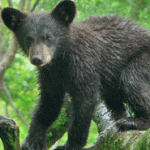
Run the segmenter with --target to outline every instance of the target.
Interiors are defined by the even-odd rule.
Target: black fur
[[[29,14],[29,15],[19,12],[14,9],[7,8],[2,11],[2,17],[6,25],[14,32],[21,47],[26,54],[30,53],[31,63],[36,64],[39,72],[39,80],[41,95],[40,100],[33,117],[28,135],[22,147],[23,150],[46,150],[46,130],[53,122],[57,117],[60,111],[65,93],[68,92],[72,98],[73,108],[73,113],[68,133],[68,140],[65,146],[56,148],[56,150],[81,150],[86,143],[90,124],[96,103],[99,98],[104,99],[108,109],[112,111],[112,117],[115,119],[120,130],[144,130],[150,128],[150,33],[135,23],[115,15],[110,15],[103,17],[92,17],[85,21],[80,23],[72,23],[75,16],[75,4],[70,1],[65,1],[58,4],[58,6],[50,13]],[[134,118],[128,118],[125,114],[124,103],[128,103],[132,110],[136,114]],[[17,16],[16,17],[20,24],[15,31],[13,27],[16,23],[10,19],[9,20],[5,17],[12,18],[12,14]]]

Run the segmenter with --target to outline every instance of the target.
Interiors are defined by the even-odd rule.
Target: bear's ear
[[[12,8],[4,8],[2,11],[1,16],[2,14],[2,18],[6,26],[11,30],[15,32],[16,31],[18,27],[20,27],[21,24],[23,19],[26,17],[26,14],[19,11],[19,10]]]
[[[75,3],[72,1],[67,0],[67,1],[60,2],[54,9],[52,12],[52,15],[55,19],[60,21],[66,25],[69,25],[73,20],[75,16],[76,12],[76,10]]]

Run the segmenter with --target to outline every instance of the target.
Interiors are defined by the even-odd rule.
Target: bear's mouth
[[[53,51],[53,47],[50,47],[50,48],[45,45],[46,44],[41,43],[37,45],[34,44],[33,47],[32,45],[29,51],[30,52],[29,55],[30,60],[31,64],[35,65],[36,66],[42,67],[45,66],[45,65],[50,63],[53,57],[54,52]]]
[[[52,69],[50,69],[51,67],[51,63],[53,62],[48,62],[50,63],[47,63],[41,66],[37,66],[37,67],[44,68],[50,70]]]

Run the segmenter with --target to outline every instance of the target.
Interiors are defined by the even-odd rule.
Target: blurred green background
[[[0,114],[11,118],[15,120],[17,124],[20,128],[20,137],[21,143],[26,136],[28,129],[25,124],[29,124],[31,119],[34,108],[38,101],[38,86],[36,82],[37,80],[37,73],[35,67],[31,65],[27,57],[22,53],[20,49],[19,49],[12,64],[7,70],[4,77],[4,84],[5,90],[3,90],[0,96]],[[77,7],[77,15],[75,21],[79,21],[87,19],[90,15],[96,15],[103,16],[109,14],[118,14],[121,16],[129,19],[140,24],[145,28],[150,29],[150,4],[149,0],[91,0],[75,0]],[[10,1],[14,7],[19,9],[20,2],[24,2],[24,6],[23,10],[26,11],[31,10],[36,3],[37,2],[35,11],[39,12],[40,11],[50,11],[54,7],[55,7],[59,0],[4,0],[0,0],[0,9],[10,6]],[[88,146],[92,144],[96,139],[98,135],[96,125],[92,122],[89,139],[88,140]],[[13,36],[12,34],[1,22],[0,31],[4,33],[3,38],[7,39],[8,35],[11,37]],[[64,144],[67,138],[66,134],[59,142],[59,144]],[[11,41],[10,37],[5,44],[6,51]],[[8,98],[11,99],[16,107],[15,110],[10,103],[8,102]],[[0,141],[0,150],[2,150],[2,144]],[[2,41],[0,37],[0,44]],[[9,97],[8,95],[9,92]],[[19,111],[19,116],[18,114]]]

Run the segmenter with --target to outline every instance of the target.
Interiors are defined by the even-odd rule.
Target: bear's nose
[[[42,63],[42,59],[40,55],[34,55],[36,56],[32,56],[31,61],[31,62],[33,65],[40,66]]]

